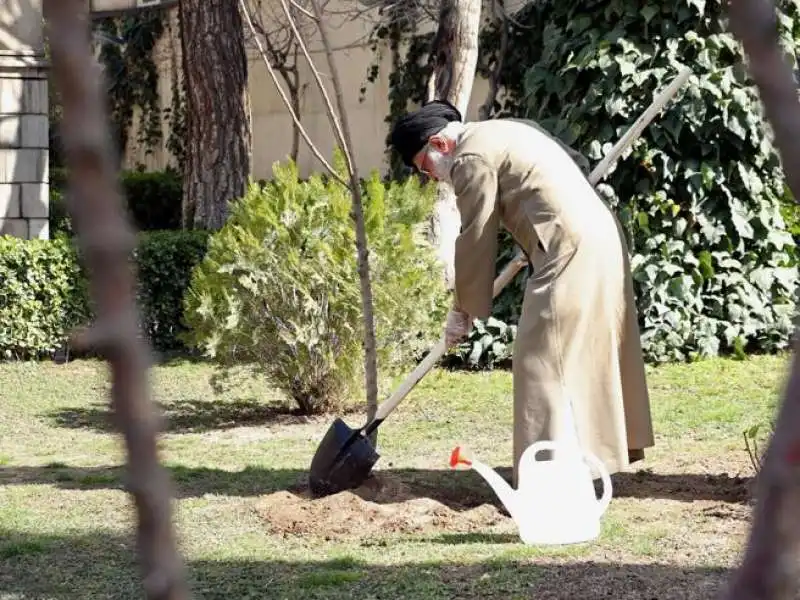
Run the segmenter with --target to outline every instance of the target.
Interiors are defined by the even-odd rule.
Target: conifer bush
[[[333,179],[317,174],[301,182],[294,162],[274,165],[272,180],[263,184],[251,183],[245,196],[232,204],[227,225],[211,236],[206,257],[195,269],[185,300],[185,319],[190,329],[187,340],[224,367],[245,364],[266,374],[272,383],[291,396],[304,414],[332,410],[363,394],[363,330],[354,223],[351,218],[351,197],[348,188]],[[384,184],[376,172],[363,184],[365,221],[370,248],[370,263],[374,300],[379,373],[384,382],[402,368],[406,368],[440,337],[448,302],[437,259],[421,230],[433,206],[435,187],[421,185],[415,177],[400,183]],[[336,168],[344,175],[344,164],[337,154]]]

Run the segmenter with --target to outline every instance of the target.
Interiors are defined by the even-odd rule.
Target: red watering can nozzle
[[[459,464],[463,464],[469,466],[473,463],[460,455],[460,447],[456,446],[453,450],[450,457],[450,467],[455,468]]]

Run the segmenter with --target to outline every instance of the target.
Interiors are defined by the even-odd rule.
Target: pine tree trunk
[[[181,35],[184,67],[187,110],[186,162],[184,172],[183,207],[183,227],[216,230],[224,225],[228,212],[228,202],[244,196],[251,168],[252,137],[248,88],[248,71],[245,50],[243,25],[237,0],[180,0]]]
[[[443,0],[441,6],[438,27],[434,40],[430,59],[434,69],[428,84],[428,100],[445,99],[457,107],[465,118],[471,95],[478,56],[478,38],[481,14],[481,0]],[[455,242],[460,232],[460,217],[452,187],[443,184],[439,186],[431,222],[431,240],[436,246],[438,256],[444,267],[444,277],[448,287],[454,286],[454,258]]]

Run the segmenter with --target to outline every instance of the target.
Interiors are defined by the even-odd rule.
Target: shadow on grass
[[[370,564],[354,559],[292,561],[283,559],[250,559],[188,560],[187,576],[195,598],[213,599],[260,598],[310,599],[355,597],[364,598],[397,598],[427,600],[442,598],[476,599],[523,597],[552,600],[611,598],[618,600],[666,599],[699,600],[716,596],[730,573],[724,568],[690,568],[661,564],[626,564],[586,561],[549,563],[545,554],[534,561],[499,557],[468,564],[450,561],[405,562],[397,565]],[[96,533],[72,536],[32,534],[0,529],[0,590],[11,597],[71,600],[94,598],[137,599],[143,596],[131,538],[105,533]]]
[[[153,356],[156,365],[163,367],[179,367],[190,364],[193,365],[215,365],[214,361],[198,352],[193,352],[182,349],[176,349],[178,350],[154,351]]]
[[[372,478],[354,493],[369,501],[385,504],[417,498],[433,499],[455,510],[465,510],[486,504],[500,505],[499,500],[483,479],[473,471],[428,470],[424,469],[387,469],[374,472]],[[192,468],[175,465],[169,467],[176,496],[180,498],[201,497],[206,494],[241,497],[258,496],[285,490],[300,495],[306,492],[307,472],[299,469],[272,469],[249,467],[237,472],[211,468]],[[750,497],[751,479],[723,475],[673,474],[655,474],[644,471],[636,473],[623,473],[612,476],[615,498],[667,499],[686,502],[700,500],[733,503],[746,503]],[[38,467],[0,467],[0,485],[48,484],[64,489],[86,490],[99,489],[124,489],[125,468],[121,466],[95,467],[71,467],[57,464]],[[501,475],[510,480],[510,469],[497,469]]]
[[[301,414],[297,408],[253,399],[241,399],[220,401],[197,399],[187,399],[173,402],[169,404],[155,403],[161,413],[163,421],[162,431],[169,433],[194,433],[268,424],[283,425],[306,423],[309,419]],[[72,429],[88,429],[100,433],[116,433],[117,431],[106,403],[99,402],[87,407],[62,409],[45,415],[57,426]]]

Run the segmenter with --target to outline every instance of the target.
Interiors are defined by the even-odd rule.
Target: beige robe
[[[524,449],[539,439],[563,439],[564,409],[571,405],[579,442],[603,461],[611,474],[627,469],[632,457],[643,458],[643,449],[654,445],[648,393],[627,246],[621,227],[609,207],[601,200],[574,160],[577,156],[534,123],[501,119],[466,124],[455,151],[451,175],[463,224],[455,248],[455,302],[466,314],[483,319],[490,315],[499,225],[503,225],[532,261],[533,273],[528,280],[513,353],[514,420],[513,481],[516,486],[518,461]]]

